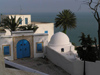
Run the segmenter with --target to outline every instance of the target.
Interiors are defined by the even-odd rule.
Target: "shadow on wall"
[[[68,60],[63,56],[57,52],[52,49],[48,47],[47,48],[47,55],[46,53],[47,58],[51,61],[56,65],[60,67],[70,74],[73,75],[83,75],[83,61],[79,60],[75,60],[71,61]],[[100,75],[100,61],[95,61],[97,62],[86,62],[86,75]]]

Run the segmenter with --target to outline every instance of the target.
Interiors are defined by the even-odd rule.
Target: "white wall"
[[[34,47],[33,45],[34,49],[34,58],[41,57],[43,57],[46,50],[46,46],[48,45],[48,36],[46,35],[42,36],[35,36],[33,37],[34,43]],[[43,42],[43,44],[44,48],[43,53],[36,53],[36,42]]]
[[[48,46],[51,48],[56,51],[60,53],[66,53],[70,51],[73,51],[71,52],[76,53],[75,49],[73,45],[68,46],[66,45],[61,45],[57,46],[53,47],[55,46],[51,47],[53,46]],[[61,48],[64,48],[64,52],[61,52]]]
[[[83,61],[79,60],[78,59],[74,60],[67,59],[67,57],[65,57],[59,53],[52,49],[48,47],[47,48],[47,54],[46,55],[49,60],[50,60],[55,64],[63,69],[67,72],[72,75],[83,75],[83,65],[84,67]],[[95,61],[97,62],[86,62],[86,75],[100,75],[100,61]]]
[[[47,48],[47,53],[46,54],[47,58],[55,64],[63,69],[67,72],[71,74],[73,71],[73,67],[72,62],[68,60],[63,56],[59,53],[48,47]]]
[[[68,52],[69,50],[70,52],[70,46],[59,46],[55,47],[49,47],[56,51],[60,53],[62,53],[61,50],[61,48],[64,48],[64,53]]]
[[[38,24],[38,23],[34,25],[37,25],[39,27],[36,31],[35,33],[45,33],[43,32],[48,31],[48,40],[49,42],[51,38],[54,33],[54,23],[40,23]]]
[[[2,45],[10,45],[11,49],[11,56],[5,56],[6,59],[13,60],[13,45],[12,38],[8,37],[10,38],[5,37],[7,38],[2,38],[4,37],[0,38],[0,46],[2,51]]]
[[[97,62],[86,62],[86,75],[100,75],[100,61],[95,61]],[[74,65],[74,70],[73,75],[83,75],[83,62],[81,61],[76,61],[72,64]]]
[[[5,33],[0,33],[0,37],[2,35],[5,35]]]
[[[16,36],[29,35],[33,35],[35,33],[31,30],[28,30],[24,31],[12,31],[12,36]]]
[[[20,36],[25,35],[25,36],[29,35],[33,36],[33,47],[34,49],[33,48],[34,52],[33,50],[34,54],[35,59],[37,57],[43,57],[46,49],[45,47],[48,45],[48,34],[39,34],[27,33],[28,34],[24,33],[22,34],[15,34],[11,36],[12,35],[7,36],[9,35],[3,36],[1,36],[0,39],[0,47],[2,48],[2,45],[11,45],[11,56],[6,56],[4,57],[10,60],[13,60],[13,38],[11,37],[16,36]],[[43,49],[43,53],[36,53],[36,42],[43,42],[43,46],[44,48]],[[23,39],[23,38],[22,37],[22,39]],[[1,49],[1,50],[2,50],[3,49]]]
[[[5,29],[6,32],[5,35],[11,35],[11,33],[9,29]]]

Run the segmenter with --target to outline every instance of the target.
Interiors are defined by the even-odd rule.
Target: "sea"
[[[85,35],[88,35],[89,34],[93,40],[95,36],[96,37],[98,41],[98,35],[97,30],[98,32],[98,26],[97,22],[94,17],[92,12],[83,12],[85,13],[81,12],[77,12],[75,13],[76,17],[76,26],[78,26],[74,29],[67,29],[67,32],[66,33],[70,39],[70,41],[76,45],[77,46],[81,45],[80,44],[79,40],[80,38],[79,37],[81,36],[81,32],[85,33]],[[42,22],[50,22],[55,23],[55,19],[57,16],[56,15],[60,13],[23,13],[26,14],[31,14],[31,21]],[[63,30],[64,29],[57,27],[59,28],[54,28],[54,33],[56,33]],[[11,13],[4,13],[4,15],[11,14],[13,14]],[[12,13],[14,14],[16,14],[16,13]]]

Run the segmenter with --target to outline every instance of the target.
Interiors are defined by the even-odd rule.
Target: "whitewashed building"
[[[32,57],[36,58],[37,57],[43,57],[46,49],[45,47],[48,45],[48,34],[44,33],[38,34],[34,34],[34,32],[32,31],[13,31],[11,36],[11,32],[8,30],[6,30],[7,34],[5,32],[5,35],[1,35],[0,38],[0,47],[3,52],[4,55],[6,59],[11,60],[22,58],[28,57],[32,58]]]
[[[34,33],[47,33],[48,35],[48,41],[50,41],[50,39],[54,33],[54,23],[40,22],[31,22],[31,15],[3,15],[1,17],[1,22],[2,20],[3,19],[7,17],[11,17],[12,16],[12,17],[16,16],[16,20],[17,22],[18,18],[22,18],[20,20],[21,22],[19,26],[24,26],[30,24],[34,25],[32,26],[37,25],[38,27],[38,28],[36,32]]]
[[[71,75],[83,75],[84,69],[84,62],[79,59],[77,55],[77,53],[74,48],[75,47],[71,44],[70,40],[67,35],[61,32],[57,32],[59,33],[55,33],[52,37],[49,43],[48,44],[46,51],[46,55],[48,59],[54,63],[56,65],[60,67],[70,74]],[[100,61],[92,62],[86,61],[85,70],[86,75],[100,75]]]
[[[50,48],[57,52],[58,53],[59,53],[69,59],[75,59],[75,57],[77,54],[77,53],[74,46],[72,45],[69,38],[65,33],[61,32],[58,32],[54,34],[51,38],[50,42],[48,44],[48,48]]]
[[[58,32],[54,34],[51,38],[50,42],[48,44],[46,54],[47,58],[51,61],[56,65],[60,67],[70,74],[73,75],[77,75],[79,74],[75,74],[74,69],[75,68],[73,63],[74,63],[75,60],[76,62],[76,58],[77,54],[75,50],[73,45],[71,43],[69,38],[66,34],[61,32]]]
[[[39,27],[36,31],[35,33],[47,33],[48,35],[48,40],[49,42],[51,38],[54,33],[54,23],[50,23],[42,22],[32,22],[33,25],[37,25]]]
[[[1,50],[3,50],[4,55],[6,59],[13,60],[18,58],[31,57],[43,57],[43,56],[45,52],[45,48],[48,44],[48,42],[53,34],[54,34],[54,23],[50,23],[36,22],[31,22],[31,15],[6,15],[2,15],[1,18],[1,22],[2,20],[3,19],[7,17],[10,17],[11,19],[11,16],[13,17],[16,16],[16,20],[17,22],[18,18],[22,18],[20,20],[21,22],[19,26],[23,26],[25,25],[32,24],[33,26],[36,25],[38,26],[38,30],[37,28],[36,32],[30,31],[13,31],[11,32],[7,29],[5,29],[5,32],[1,33],[0,34],[0,44]],[[9,52],[6,52],[7,51]],[[25,52],[26,51],[28,52]]]

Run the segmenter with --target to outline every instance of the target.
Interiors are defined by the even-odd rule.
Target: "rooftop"
[[[51,75],[71,75],[69,74],[65,71],[59,67],[55,65],[47,59],[39,58],[22,58],[24,59],[19,59],[12,61],[18,64],[20,64],[30,68],[32,68],[45,73]]]
[[[70,47],[70,42],[69,38],[65,33],[61,32],[58,32],[54,34],[51,38],[50,43],[49,41],[49,46],[62,46],[67,45],[65,46],[69,45]]]
[[[45,24],[43,23],[47,24],[51,22],[49,22],[30,22],[33,24]]]

